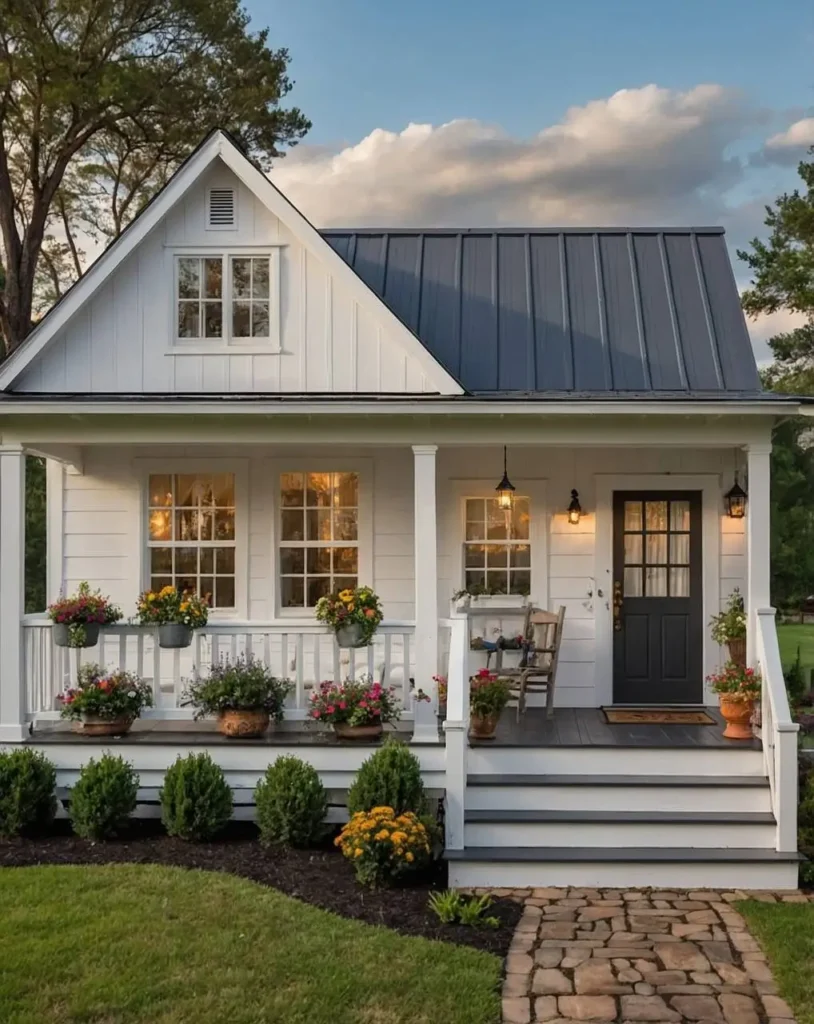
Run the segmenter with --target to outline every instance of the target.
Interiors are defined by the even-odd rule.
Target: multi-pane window
[[[177,268],[177,323],[178,337],[184,339],[221,338],[223,333],[223,261],[221,257],[179,257]]]
[[[495,497],[481,498],[466,498],[465,503],[466,518],[464,551],[465,584],[467,588],[482,587],[490,594],[529,594],[531,588],[530,505],[528,497],[516,497],[510,511],[501,509]]]
[[[237,338],[269,338],[269,257],[233,257],[231,261],[232,295],[232,337]]]
[[[269,256],[232,256],[227,260],[224,255],[211,256],[180,256],[177,261],[176,323],[178,340],[223,339],[229,341],[270,338],[270,275],[271,261]]]
[[[148,543],[150,586],[154,591],[170,585],[197,593],[217,609],[235,608],[235,478],[233,473],[197,473],[193,474],[152,474],[149,478]]]
[[[664,499],[624,501],[624,574],[623,589],[625,597],[664,597],[685,598],[690,596],[690,501]]]
[[[280,514],[279,545],[280,603],[282,608],[313,608],[321,596],[335,591],[358,586],[358,508],[359,479],[357,473],[291,471],[280,475]]]

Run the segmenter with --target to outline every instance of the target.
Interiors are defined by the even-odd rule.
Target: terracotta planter
[[[719,704],[722,715],[727,723],[723,735],[726,738],[738,740],[751,740],[753,735],[751,722],[754,702],[750,701],[734,700],[729,694],[719,694]]]
[[[269,713],[262,710],[241,710],[231,709],[220,712],[218,716],[218,729],[221,734],[231,738],[248,738],[261,736],[268,728],[270,719]]]
[[[181,623],[168,623],[158,627],[159,639],[159,647],[167,649],[173,649],[186,648],[190,646],[192,641],[193,632],[191,628]]]
[[[475,739],[490,739],[494,738],[500,717],[500,712],[482,716],[472,714],[470,720],[470,736]]]
[[[52,627],[52,633],[55,646],[67,648],[68,647],[90,648],[96,646],[98,642],[100,631],[100,623],[88,623],[84,625],[85,635],[85,642],[81,644],[70,644],[70,626],[66,624],[55,623]]]
[[[129,716],[123,716],[116,718],[106,718],[87,714],[82,716],[81,722],[77,723],[78,731],[85,735],[92,736],[108,736],[123,735],[129,732],[133,722],[133,718]]]
[[[351,622],[336,628],[336,637],[337,643],[340,648],[356,648],[369,645],[371,638],[366,635],[364,628],[361,623],[355,622]]]
[[[746,667],[746,638],[743,637],[727,641],[727,645],[729,652],[729,658],[734,664],[740,667]]]
[[[358,725],[354,726],[346,723],[337,723],[333,725],[335,734],[339,739],[352,740],[375,740],[381,737],[384,727],[380,724]]]

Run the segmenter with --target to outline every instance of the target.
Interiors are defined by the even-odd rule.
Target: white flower
[[[131,698],[135,698],[136,696],[136,692],[132,690],[128,692],[128,697]]]

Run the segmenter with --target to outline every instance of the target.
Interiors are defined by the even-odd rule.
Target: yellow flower
[[[349,589],[345,589],[339,593],[339,599],[346,603],[353,599],[353,591]]]
[[[362,848],[357,847],[354,851],[354,855],[357,859],[358,858],[362,856],[364,852]]]
[[[180,611],[183,612],[187,611],[189,607],[189,601],[185,601],[180,604]]]
[[[406,842],[408,838],[405,832],[401,831],[394,831],[391,836],[392,842],[400,844]]]
[[[405,856],[405,858],[408,863],[412,863],[414,861],[414,857],[413,853],[408,851]]]
[[[394,812],[392,807],[384,806],[372,808],[371,815],[386,815],[392,817]]]
[[[175,587],[171,585],[166,585],[160,592],[160,596],[166,596],[175,592]]]
[[[389,838],[390,834],[386,829],[382,829],[373,837],[377,841],[381,841]]]

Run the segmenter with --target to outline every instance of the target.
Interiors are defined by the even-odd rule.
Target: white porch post
[[[414,742],[440,742],[436,714],[436,688],[432,677],[438,673],[438,588],[437,563],[436,445],[414,445],[414,490],[415,592],[415,688],[432,698],[428,701],[414,701]]]
[[[747,591],[746,595],[747,625],[747,664],[754,666],[756,661],[757,610],[770,607],[770,464],[771,444],[757,444],[747,446],[748,497],[746,531],[747,535]]]
[[[24,611],[25,528],[24,523],[25,473],[25,455],[20,445],[1,445],[0,450],[0,742],[17,742],[25,737],[25,693],[23,675],[22,640],[22,618]]]

